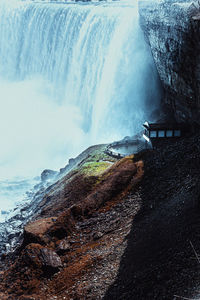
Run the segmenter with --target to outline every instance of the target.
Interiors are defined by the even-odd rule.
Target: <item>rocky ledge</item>
[[[156,149],[143,152],[135,156],[129,156],[118,160],[105,154],[105,146],[96,146],[85,152],[84,157],[79,164],[45,191],[42,199],[38,205],[38,211],[24,229],[22,245],[11,255],[5,256],[2,262],[4,269],[0,274],[0,299],[33,299],[37,300],[48,299],[116,299],[178,299],[195,297],[199,294],[200,266],[196,256],[200,250],[199,234],[200,222],[199,216],[200,210],[200,175],[199,171],[200,159],[200,135],[197,134],[186,138],[174,140],[165,144],[158,144]]]

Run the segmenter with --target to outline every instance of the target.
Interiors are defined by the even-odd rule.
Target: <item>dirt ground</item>
[[[57,193],[55,188],[45,205],[42,217],[51,217],[51,200],[52,202],[52,214],[58,213],[55,226],[47,229],[37,240],[31,235],[15,258],[7,258],[11,264],[7,270],[1,273],[1,290],[3,299],[33,299],[37,300],[41,299],[142,299],[200,299],[200,264],[197,257],[200,252],[200,136],[197,134],[187,138],[174,140],[165,144],[157,144],[156,149],[142,153],[131,159],[118,162],[112,162],[112,167],[99,175],[95,177],[87,174],[86,187],[81,198],[81,191],[85,185],[85,179],[71,181],[68,187],[63,182],[59,182],[59,189],[64,186],[65,192]],[[47,276],[41,266],[41,258],[40,251],[44,248],[58,253],[63,265],[51,276]],[[67,241],[67,250],[62,252],[58,248],[59,243]],[[70,218],[60,217],[62,207],[64,212],[70,209]],[[27,248],[36,251],[31,259],[27,260]],[[59,230],[66,232],[66,236],[58,235]],[[77,205],[71,210],[73,198]],[[73,218],[71,227],[66,225]],[[77,186],[79,191],[78,196],[75,192]],[[58,202],[59,212],[55,209]],[[70,193],[67,192],[70,186]],[[69,200],[66,195],[70,195]]]

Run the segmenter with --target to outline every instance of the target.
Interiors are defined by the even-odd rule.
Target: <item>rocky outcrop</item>
[[[193,17],[199,12],[192,4],[187,2],[160,1],[140,1],[139,8],[141,25],[151,49],[152,53],[164,90],[164,94],[163,103],[170,108],[178,121],[195,121],[199,122],[200,110],[200,42],[199,37],[200,33],[199,18]]]
[[[39,244],[30,243],[25,249],[24,249],[20,257],[24,264],[29,266],[29,268],[32,266],[37,269],[43,270],[44,274],[44,275],[51,276],[51,275],[59,270],[59,267],[62,267],[62,263],[60,257],[52,250],[48,248],[43,247]],[[20,264],[22,268],[21,260]]]

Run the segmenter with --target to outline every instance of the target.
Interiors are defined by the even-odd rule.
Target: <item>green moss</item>
[[[88,162],[84,164],[81,168],[81,173],[87,176],[98,176],[102,174],[106,169],[112,165],[111,163],[102,161],[101,162],[97,162],[96,161],[92,162]]]
[[[117,161],[117,159],[112,157],[108,155],[102,151],[98,151],[98,150],[96,151],[91,155],[87,158],[87,162],[99,162],[104,161],[109,162],[113,162]]]

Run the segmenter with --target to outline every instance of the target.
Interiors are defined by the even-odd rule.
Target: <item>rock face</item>
[[[153,2],[146,1],[146,2],[141,1],[139,7],[141,25],[151,49],[154,60],[164,89],[164,96],[163,103],[170,108],[178,121],[190,120],[199,122],[200,108],[200,42],[199,37],[200,31],[199,22],[199,18],[195,17],[197,10],[191,3],[183,2],[176,3],[164,1],[160,2],[157,1]]]

